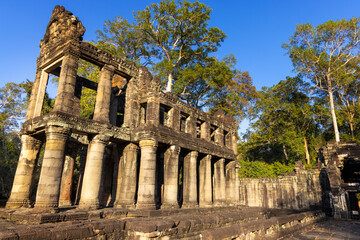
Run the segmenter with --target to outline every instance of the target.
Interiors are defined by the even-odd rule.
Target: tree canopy
[[[303,76],[311,80],[314,88],[327,93],[329,98],[329,102],[336,142],[340,141],[334,101],[334,93],[353,83],[354,81],[358,81],[357,76],[357,71],[359,66],[360,34],[360,18],[352,18],[349,20],[341,20],[335,21],[331,20],[315,27],[310,24],[301,24],[297,25],[294,35],[290,37],[289,43],[283,45],[290,57],[293,63],[295,71],[303,74]]]
[[[215,52],[220,44],[226,36],[220,29],[208,26],[211,10],[208,6],[197,1],[192,3],[188,1],[176,1],[164,0],[157,4],[153,3],[143,10],[134,13],[135,22],[131,23],[127,20],[118,17],[111,21],[106,21],[103,31],[98,31],[98,40],[100,45],[110,49],[120,57],[137,61],[143,64],[151,62],[156,66],[161,66],[162,70],[166,73],[168,79],[166,87],[166,91],[171,92],[175,75],[180,67],[193,61],[207,57],[209,53]]]

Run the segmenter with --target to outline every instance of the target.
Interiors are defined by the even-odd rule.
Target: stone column
[[[30,200],[32,190],[32,186],[34,175],[34,171],[37,161],[39,150],[42,142],[28,135],[21,135],[21,143],[22,143],[20,156],[15,175],[12,188],[11,194],[6,204],[6,208],[31,207]]]
[[[61,72],[60,72],[58,88],[57,92],[57,96],[55,100],[54,111],[61,111],[76,115],[80,113],[74,113],[73,107],[77,105],[78,98],[77,100],[74,95],[75,91],[76,79],[77,75],[78,63],[79,59],[78,56],[72,55],[68,53],[63,58],[61,66]]]
[[[235,132],[231,132],[231,138],[232,148],[235,155],[239,154],[237,152],[237,141]]]
[[[215,132],[215,143],[219,144],[220,146],[224,146],[224,130],[220,128],[217,128]]]
[[[205,122],[201,124],[201,138],[205,139],[206,141],[210,141],[210,128],[209,123]]]
[[[105,148],[109,140],[109,137],[102,135],[96,135],[89,144],[88,149],[87,157],[85,167],[84,176],[82,185],[81,196],[79,204],[79,207],[83,209],[96,209],[100,207],[99,196],[101,184],[101,177],[103,166]]]
[[[172,144],[166,151],[164,155],[164,197],[162,205],[162,208],[178,208],[179,206],[177,201],[178,191],[178,167],[179,159],[180,147],[173,145]]]
[[[238,203],[239,199],[238,179],[238,170],[237,163],[236,161],[232,161],[226,165],[226,202],[231,205],[235,205]]]
[[[38,69],[36,73],[36,75],[31,94],[29,102],[28,109],[26,116],[26,120],[36,117],[41,115],[41,112],[47,84],[49,75],[46,71],[39,69]]]
[[[114,206],[118,208],[128,208],[130,209],[135,208],[135,204],[137,175],[137,155],[139,148],[136,144],[130,143],[124,148],[122,156],[121,156],[118,169],[117,182],[116,200],[115,201]]]
[[[61,177],[63,166],[64,161],[65,145],[69,134],[69,130],[61,127],[49,126],[46,130],[46,142],[44,155],[42,165],[38,187],[36,197],[36,202],[34,207],[40,209],[52,209],[56,210],[58,207],[60,187]]]
[[[206,155],[205,157],[200,160],[199,171],[199,206],[202,207],[208,207],[212,206],[212,184],[211,163],[211,155]]]
[[[239,184],[240,184],[239,177],[239,172],[240,164],[239,162],[235,160],[234,174],[235,188],[234,192],[235,196],[234,201],[236,205],[239,205],[240,201]]]
[[[214,165],[213,193],[214,193],[213,197],[214,205],[217,206],[221,206],[225,204],[225,195],[226,197],[225,188],[226,188],[224,170],[224,165],[225,159],[222,158],[218,160]]]
[[[197,134],[196,129],[196,118],[192,116],[189,116],[186,123],[186,132],[190,134],[192,137],[196,138]]]
[[[139,182],[137,203],[136,209],[156,209],[155,198],[155,193],[156,159],[157,141],[153,140],[141,140],[139,143],[141,150],[140,170],[139,175]]]
[[[114,74],[114,67],[110,65],[104,65],[100,72],[96,100],[95,106],[94,115],[93,119],[95,120],[109,123],[109,119],[110,105],[111,96],[112,78]]]
[[[75,156],[67,155],[66,155],[62,174],[60,192],[59,201],[59,205],[62,206],[70,206],[72,205],[71,198],[71,191],[72,187],[73,175],[75,160]]]
[[[191,208],[196,207],[198,206],[197,201],[197,162],[198,152],[194,151],[192,151],[184,158],[183,179],[183,202],[182,207],[185,208]]]
[[[139,112],[140,106],[138,102],[138,88],[137,83],[139,79],[133,78],[129,80],[126,91],[125,99],[124,120],[124,126],[127,126],[131,128],[135,127],[139,125]]]
[[[157,97],[153,96],[151,97],[150,97],[147,103],[146,116],[146,124],[151,124],[155,126],[158,126],[160,121],[159,119],[160,107],[159,99]]]
[[[180,112],[178,108],[176,107],[175,107],[171,109],[171,126],[173,130],[179,132],[180,130]]]

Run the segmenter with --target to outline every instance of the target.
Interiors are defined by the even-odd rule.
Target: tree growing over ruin
[[[221,30],[215,27],[209,27],[210,14],[212,10],[204,4],[197,1],[193,3],[186,1],[164,0],[157,4],[151,4],[142,11],[134,12],[135,21],[131,23],[119,17],[111,21],[105,21],[104,31],[98,31],[98,41],[100,46],[102,45],[124,59],[137,60],[144,57],[143,64],[153,62],[155,68],[160,66],[167,75],[166,91],[171,92],[173,87],[175,76],[178,69],[192,61],[202,59],[208,56],[209,53],[215,52],[220,44],[226,36]]]
[[[290,38],[289,43],[283,45],[290,57],[294,66],[296,72],[302,73],[305,77],[311,80],[317,90],[326,92],[329,98],[329,102],[335,136],[335,140],[339,143],[340,139],[334,101],[334,94],[344,86],[348,85],[355,80],[353,76],[356,71],[359,64],[360,36],[360,18],[353,18],[349,20],[341,20],[335,21],[331,20],[315,27],[310,24],[301,24],[297,25],[295,33]]]

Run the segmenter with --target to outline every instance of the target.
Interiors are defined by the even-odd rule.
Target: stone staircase
[[[0,239],[126,239],[240,239],[277,239],[324,218],[323,212],[317,211],[307,211],[303,212],[292,210],[269,209],[249,207],[216,207],[207,209],[203,208],[148,211],[130,211],[107,209],[85,212],[74,209],[52,215],[41,213],[37,214],[30,211],[23,211],[22,216],[10,212],[6,210],[0,210]],[[30,222],[34,218],[41,219],[42,214],[43,223]]]

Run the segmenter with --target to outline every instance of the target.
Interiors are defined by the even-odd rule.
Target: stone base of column
[[[42,201],[36,201],[33,211],[37,213],[55,213],[59,212],[58,204],[57,200],[56,202]]]
[[[114,204],[114,208],[116,208],[127,209],[132,210],[136,209],[136,205],[134,203],[120,202],[115,202]]]
[[[210,203],[201,203],[200,202],[199,207],[204,208],[208,208],[213,207],[213,205],[210,201]]]
[[[213,207],[220,207],[227,206],[226,202],[224,201],[217,201],[219,202],[214,202],[213,205]]]
[[[68,207],[72,206],[72,204],[70,200],[59,200],[59,206],[62,207]]]
[[[6,204],[5,208],[11,209],[22,208],[30,208],[31,206],[31,204],[30,200],[20,200],[22,201],[11,200],[9,199]]]
[[[90,201],[88,200],[81,201],[81,199],[78,207],[79,209],[88,210],[95,210],[100,208],[100,204],[99,200]]]
[[[198,208],[199,207],[197,203],[184,203],[182,206],[182,208]]]
[[[164,203],[161,205],[161,209],[178,209],[179,207],[180,206],[176,203]]]
[[[152,203],[139,203],[137,204],[136,205],[136,209],[149,210],[156,210],[156,205]]]

